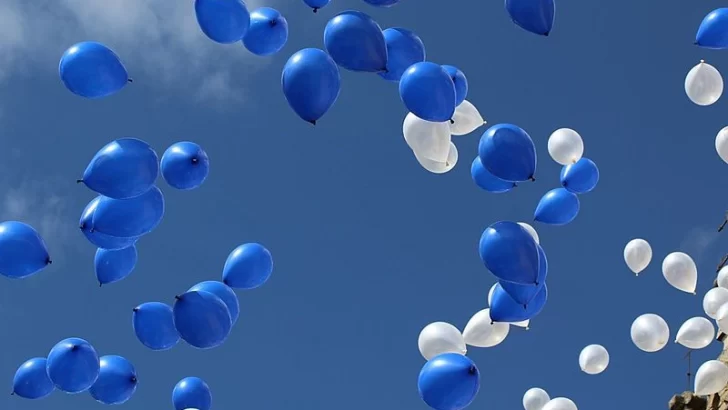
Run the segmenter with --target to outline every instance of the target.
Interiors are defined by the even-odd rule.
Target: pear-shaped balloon
[[[514,182],[533,180],[536,168],[537,158],[534,144],[527,132],[514,124],[496,124],[485,131],[480,140],[478,148],[478,154],[484,167],[495,176],[501,179]]]
[[[412,113],[408,113],[403,122],[403,134],[405,141],[418,158],[427,159],[441,163],[446,162],[450,149],[451,136],[449,126],[447,122],[432,122],[421,119]]]
[[[523,397],[522,402],[524,410],[542,410],[546,403],[550,402],[550,397],[546,391],[540,388],[534,388],[531,388],[525,392]]]
[[[580,209],[580,202],[576,194],[568,191],[564,188],[557,188],[549,191],[541,198],[534,213],[534,220],[540,222],[552,225],[565,225],[573,221],[576,217]]]
[[[48,376],[58,389],[67,393],[79,393],[88,390],[96,381],[99,375],[100,367],[99,358],[95,350],[87,341],[77,338],[69,338],[61,341],[52,348],[47,358],[46,368]]]
[[[630,333],[632,341],[639,349],[649,353],[656,352],[665,347],[669,340],[669,327],[663,318],[655,314],[643,314],[634,320],[631,326]]]
[[[118,92],[131,81],[125,68],[116,53],[101,43],[95,42],[82,42],[73,45],[64,52],[59,63],[59,75],[66,88],[73,93],[79,96],[91,99],[95,99],[109,96]]]
[[[562,128],[553,132],[548,139],[548,151],[553,160],[562,165],[566,166],[575,163],[581,159],[584,151],[584,144],[581,136],[575,130],[567,128]]]
[[[25,361],[17,370],[13,379],[13,389],[12,394],[27,399],[41,399],[46,397],[52,393],[55,387],[53,383],[48,376],[46,369],[47,359],[38,357]]]
[[[645,269],[647,268],[652,258],[652,249],[649,243],[643,239],[634,239],[627,243],[624,249],[623,254],[624,259],[629,269],[637,275]]]
[[[423,401],[434,410],[456,410],[465,409],[475,398],[480,388],[480,374],[476,365],[468,357],[455,353],[446,353],[435,357],[427,362],[421,370],[418,379],[418,390]]]
[[[701,47],[712,49],[724,49],[728,48],[728,8],[718,8],[707,14],[702,21],[698,29],[696,36],[695,44]]]
[[[430,172],[436,174],[442,174],[446,173],[450,171],[455,167],[457,163],[459,158],[459,154],[456,146],[451,142],[447,159],[443,162],[439,162],[429,159],[419,157],[415,151],[415,156],[420,165],[425,169]]]
[[[401,76],[399,84],[399,91],[400,97],[407,110],[423,120],[435,122],[448,122],[453,119],[457,103],[455,86],[449,73],[441,66],[431,62],[425,61],[412,64]]]
[[[728,303],[728,289],[719,286],[711,289],[706,293],[703,299],[703,308],[705,312],[709,317],[713,319],[717,319],[717,313],[721,306]]]
[[[387,70],[387,48],[384,36],[380,27],[370,16],[360,11],[348,10],[338,14],[327,23],[324,32],[324,44],[327,52],[338,65],[348,70],[360,72],[383,72]]]
[[[204,291],[189,291],[181,295],[177,296],[173,310],[175,326],[182,340],[194,347],[201,349],[207,349],[219,346],[226,340],[231,330],[232,324],[230,312],[225,304],[217,295]]]
[[[144,235],[150,232],[158,226],[164,214],[165,206],[164,196],[158,188],[154,186],[142,195],[129,199],[122,200],[102,197],[95,208],[89,225],[80,227],[81,229],[100,233],[110,236],[129,238]]]
[[[728,366],[719,360],[709,360],[701,365],[698,369],[695,375],[694,390],[695,395],[705,396],[717,393],[725,388],[728,383]]]
[[[210,410],[212,402],[211,392],[209,386],[201,379],[197,377],[186,377],[178,382],[173,389],[172,397],[175,410],[185,410],[189,409],[206,410]]]
[[[99,377],[89,391],[92,397],[97,401],[103,404],[113,405],[122,404],[129,400],[136,390],[137,386],[137,376],[135,368],[126,358],[115,355],[102,356],[99,360],[100,366]]]
[[[663,276],[670,285],[681,291],[694,294],[697,286],[697,266],[690,256],[682,252],[673,252],[665,257],[662,264],[662,268]]]
[[[225,263],[223,270],[223,283],[233,288],[244,289],[253,289],[262,285],[268,280],[272,273],[273,267],[273,262],[271,253],[263,245],[256,243],[246,243],[235,248],[229,255]]]
[[[207,37],[216,42],[222,44],[230,44],[239,41],[245,36],[250,24],[250,15],[243,0],[195,0],[194,6],[197,21],[201,30]]]
[[[456,353],[464,355],[467,351],[465,342],[460,331],[451,324],[444,322],[433,322],[423,328],[418,338],[418,347],[420,352],[425,359],[429,360],[438,355],[445,353]]]
[[[515,183],[498,178],[485,169],[479,157],[476,156],[471,165],[471,177],[477,186],[491,193],[503,193],[511,191],[516,185]]]
[[[555,4],[554,0],[505,0],[505,8],[513,22],[525,30],[538,35],[548,36],[553,28],[555,13]]]
[[[466,100],[465,100],[457,106],[453,115],[452,121],[450,124],[450,131],[452,135],[459,136],[469,134],[478,128],[486,124],[486,122],[481,115],[477,108],[473,104]]]
[[[517,223],[508,221],[500,221],[491,225],[483,232],[479,244],[479,254],[486,268],[500,280],[527,285],[537,284],[539,269],[539,258],[538,247],[530,234]]]
[[[198,144],[191,142],[183,141],[171,145],[164,153],[161,160],[161,169],[163,178],[168,184],[174,188],[182,190],[189,190],[197,188],[204,182],[208,175],[210,164],[208,155]]]
[[[609,353],[602,345],[592,344],[583,348],[579,356],[579,365],[582,371],[588,374],[593,375],[601,373],[606,369],[609,363]]]
[[[253,11],[250,15],[250,25],[243,39],[243,43],[247,50],[256,55],[261,56],[269,56],[274,54],[281,50],[287,42],[288,36],[288,25],[287,21],[278,10],[267,7],[262,7]]]
[[[286,63],[282,71],[281,82],[284,95],[289,105],[300,118],[314,125],[333,105],[337,100],[341,87],[341,81],[339,69],[332,58],[320,49],[307,48],[294,53]]]
[[[684,322],[679,329],[676,336],[675,342],[694,350],[705,348],[712,342],[715,336],[715,330],[713,324],[707,319],[703,317],[694,317]]]
[[[0,223],[0,274],[9,278],[26,278],[40,271],[50,264],[51,260],[45,243],[39,233],[30,225],[16,221],[7,221]]]
[[[95,273],[100,286],[106,284],[117,282],[127,277],[134,270],[137,260],[137,254],[136,245],[118,250],[97,249],[94,260]]]
[[[702,60],[689,71],[685,79],[685,91],[690,100],[694,103],[701,106],[708,106],[718,101],[722,94],[724,86],[722,77],[719,71],[711,65]]]
[[[214,281],[205,281],[197,284],[187,291],[204,291],[209,292],[217,296],[224,302],[230,313],[232,325],[236,323],[239,315],[239,302],[237,296],[233,290],[222,282]]]
[[[135,334],[138,340],[145,346],[152,350],[158,351],[167,350],[173,347],[179,342],[180,338],[174,323],[174,318],[173,309],[169,306],[163,303],[157,302],[147,302],[138,306],[133,309],[133,318],[132,323]]]
[[[416,34],[409,30],[397,27],[385,29],[383,32],[386,44],[388,57],[386,72],[381,72],[377,74],[386,80],[398,82],[408,67],[416,63],[425,61],[426,54],[424,44],[420,38]]]
[[[509,333],[510,325],[507,323],[497,323],[492,320],[490,316],[490,309],[483,309],[472,316],[468,322],[463,332],[463,337],[466,344],[471,346],[487,348],[495,346],[503,342]]]
[[[135,244],[138,240],[140,236],[126,237],[118,237],[102,233],[91,229],[94,214],[104,196],[97,196],[86,205],[79,222],[79,227],[86,238],[94,245],[102,249],[117,250],[129,247]]]

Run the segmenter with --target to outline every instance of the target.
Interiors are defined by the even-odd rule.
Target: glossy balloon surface
[[[207,37],[216,42],[223,44],[230,44],[241,40],[248,30],[250,23],[250,15],[243,0],[195,0],[194,6],[196,18],[200,28]]]
[[[250,52],[259,56],[269,56],[275,54],[283,48],[288,39],[288,22],[279,11],[268,7],[262,7],[253,11],[250,15],[250,26],[243,38],[243,43]]]
[[[273,267],[273,260],[270,251],[260,244],[256,243],[246,243],[238,247],[231,252],[226,260],[223,271],[223,282],[227,285],[233,288],[248,289],[253,289],[262,285],[268,280],[272,273]]]
[[[211,409],[212,399],[211,392],[209,386],[201,379],[197,377],[186,377],[178,382],[173,389],[172,398],[175,410],[186,410],[190,409],[207,410]]]
[[[115,355],[101,356],[99,360],[100,367],[99,377],[89,391],[92,397],[98,402],[111,405],[124,403],[129,400],[136,390],[137,386],[137,376],[135,368],[126,358]]]
[[[95,42],[82,42],[73,45],[65,51],[60,60],[59,67],[59,75],[66,88],[73,93],[82,97],[94,99],[109,96],[121,90],[129,81],[128,73],[116,53],[101,43]]]
[[[13,379],[13,389],[12,394],[27,399],[40,399],[46,397],[52,393],[55,388],[53,383],[48,376],[46,369],[46,358],[39,357],[30,359],[23,363],[17,370]]]
[[[46,368],[48,376],[58,389],[67,393],[79,393],[88,390],[96,381],[99,375],[100,369],[99,358],[94,348],[85,340],[78,338],[69,338],[61,341],[52,348],[47,358]]]
[[[399,81],[404,72],[413,64],[425,61],[426,53],[424,44],[420,38],[416,34],[409,30],[402,28],[388,28],[383,31],[388,54],[387,71],[378,73],[383,78],[390,81]]]
[[[208,155],[198,144],[192,142],[184,141],[173,144],[164,151],[161,161],[161,169],[163,178],[168,184],[174,188],[182,190],[190,190],[199,187],[206,179],[209,173],[210,163]]]
[[[31,225],[16,221],[8,221],[0,223],[0,274],[9,278],[26,278],[42,270],[52,262],[47,248],[45,242],[37,231]]]
[[[341,80],[339,70],[333,59],[320,49],[308,48],[299,51],[291,56],[285,65],[282,72],[281,83],[284,95],[289,105],[300,118],[315,125],[318,120],[330,109],[337,100],[341,87]]]
[[[159,174],[159,159],[155,151],[144,141],[134,138],[122,138],[113,141],[101,148],[91,160],[84,172],[82,182],[90,189],[101,195],[116,199],[127,199],[141,195],[151,189]]]
[[[138,306],[133,309],[132,325],[137,338],[143,345],[152,350],[158,351],[167,350],[173,347],[179,342],[180,338],[174,323],[173,309],[168,305],[158,302],[147,302]]]
[[[232,325],[230,313],[224,302],[217,296],[211,293],[203,291],[189,291],[177,297],[173,309],[175,326],[182,340],[194,347],[201,349],[208,349],[221,345],[229,335]]]

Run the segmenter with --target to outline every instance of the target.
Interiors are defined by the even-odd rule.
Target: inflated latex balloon
[[[696,34],[695,44],[701,47],[712,49],[723,49],[728,48],[728,8],[719,8],[712,11],[705,16],[700,25]]]
[[[463,355],[467,353],[466,345],[463,336],[459,330],[451,324],[444,322],[433,322],[424,327],[420,333],[418,339],[418,347],[421,354],[427,361],[443,353],[455,353]]]
[[[594,162],[587,158],[582,157],[580,160],[573,164],[567,165],[562,168],[560,175],[560,181],[563,187],[569,191],[576,194],[582,194],[592,191],[596,186],[599,180],[599,172],[598,168]]]
[[[555,7],[554,0],[505,0],[505,8],[513,22],[525,30],[538,35],[548,36],[552,29],[554,23],[555,13]]]
[[[49,377],[58,390],[68,393],[79,393],[88,390],[95,382],[99,375],[100,369],[99,358],[94,348],[85,340],[78,338],[69,338],[61,341],[52,348],[47,358],[46,369]]]
[[[490,316],[490,309],[483,309],[472,316],[468,322],[463,332],[463,337],[466,344],[472,346],[485,348],[495,346],[503,342],[509,333],[510,325],[507,323],[497,323],[493,322]]]
[[[108,284],[120,281],[128,276],[133,270],[137,261],[137,254],[136,245],[118,250],[97,249],[94,260],[94,265],[96,277],[100,285]]]
[[[723,266],[718,273],[717,278],[716,280],[719,287],[726,288],[728,289],[728,266]]]
[[[532,237],[537,245],[540,245],[540,239],[536,230],[530,224],[523,222],[518,222],[518,224],[528,232]]]
[[[524,410],[542,410],[546,403],[550,402],[550,397],[546,391],[540,388],[531,388],[526,391],[523,397],[522,402]]]
[[[707,316],[713,319],[717,319],[717,315],[718,311],[722,305],[728,303],[728,289],[721,287],[716,287],[709,290],[705,295],[703,299],[703,308]]]
[[[250,25],[243,39],[244,46],[252,53],[259,56],[269,56],[274,54],[281,50],[287,42],[288,36],[288,24],[286,19],[282,16],[280,12],[272,8],[266,7],[262,7],[253,11],[250,15]]]
[[[623,254],[624,260],[631,271],[637,275],[645,269],[647,268],[652,258],[652,249],[650,245],[646,240],[637,238],[639,239],[634,239],[627,243],[624,249]]]
[[[314,13],[318,12],[318,10],[324,7],[330,3],[330,0],[303,0],[306,5],[312,8]]]
[[[681,252],[673,252],[665,257],[662,264],[662,268],[663,276],[670,285],[681,291],[694,294],[697,284],[697,268],[695,263],[689,255]]]
[[[667,323],[659,316],[655,314],[643,314],[634,320],[631,326],[630,333],[632,341],[640,350],[651,353],[656,352],[665,347],[669,340],[669,328]]]
[[[538,293],[546,280],[548,271],[548,264],[545,252],[540,245],[537,245],[539,256],[539,272],[537,280],[537,284],[526,285],[503,281],[499,283],[500,286],[513,300],[522,305],[528,305]]]
[[[594,375],[601,373],[606,369],[609,363],[609,353],[603,346],[596,344],[591,344],[582,349],[579,356],[579,365],[581,370],[587,374]]]
[[[459,154],[456,146],[451,142],[450,145],[447,159],[443,162],[439,162],[417,156],[415,152],[415,157],[421,166],[428,171],[437,174],[443,174],[448,172],[453,169],[456,165],[459,158]]]
[[[30,359],[25,362],[17,369],[13,379],[13,389],[12,394],[27,399],[41,399],[46,397],[52,393],[55,388],[53,383],[48,376],[46,369],[46,358],[37,357]]]
[[[537,284],[539,272],[539,257],[538,246],[528,232],[515,222],[505,221],[500,221],[491,225],[483,232],[479,244],[479,254],[486,268],[500,280],[527,285]]]
[[[720,331],[724,332],[728,331],[728,304],[722,304],[719,308],[716,314],[716,321]]]
[[[87,230],[112,236],[128,238],[147,234],[157,227],[161,221],[164,214],[165,206],[163,193],[154,185],[149,191],[137,197],[123,200],[101,197],[94,211],[89,225],[81,226],[81,230]]]
[[[174,317],[172,308],[166,304],[158,302],[148,302],[135,307],[133,311],[132,325],[137,338],[143,345],[152,350],[159,351],[167,350],[173,347],[179,342],[180,338],[174,323]]]
[[[239,306],[239,302],[237,296],[233,290],[222,282],[216,281],[206,281],[197,284],[187,291],[205,291],[213,294],[220,298],[224,302],[230,313],[232,325],[233,323],[234,325],[238,318],[240,309]]]
[[[204,291],[189,291],[177,297],[173,308],[174,324],[182,340],[194,347],[201,349],[207,349],[219,346],[226,340],[231,331],[232,323],[230,312],[222,299],[211,293]]]
[[[576,404],[570,399],[563,397],[558,397],[552,399],[543,406],[542,410],[578,410]]]
[[[152,188],[159,174],[159,159],[156,152],[144,141],[134,138],[122,138],[113,141],[101,148],[92,159],[84,171],[83,178],[77,182],[82,182],[91,190],[109,198],[118,199],[127,199],[136,197],[143,194]]]
[[[452,120],[453,120],[450,124],[450,133],[457,136],[469,134],[478,128],[486,124],[486,122],[473,104],[466,100],[465,100],[456,107]]]
[[[501,179],[514,182],[533,180],[536,168],[537,158],[534,144],[529,135],[521,128],[512,124],[497,124],[485,131],[480,140],[478,148],[478,154],[485,168],[495,176]]]
[[[485,169],[479,157],[476,156],[471,165],[471,177],[477,186],[491,193],[503,193],[511,191],[516,185],[515,183],[497,178]]]
[[[373,6],[380,7],[389,7],[399,2],[401,0],[364,0],[364,2]]]
[[[93,99],[109,96],[119,91],[130,81],[127,71],[117,55],[109,48],[99,42],[80,42],[67,49],[61,57],[59,65],[59,75],[66,88],[73,93],[82,97]]]
[[[15,279],[28,277],[40,271],[50,264],[51,260],[45,242],[37,231],[29,225],[18,221],[7,221],[0,223],[0,275]]]
[[[435,410],[459,410],[465,408],[475,399],[480,387],[480,373],[474,362],[465,356],[454,353],[445,353],[430,360],[423,366],[418,378],[418,390],[421,398],[428,406]]]
[[[387,68],[386,72],[379,72],[378,75],[387,80],[391,81],[398,82],[408,67],[415,63],[425,61],[426,54],[424,44],[416,34],[409,30],[402,28],[388,28],[383,31],[388,55]]]
[[[723,127],[716,136],[715,143],[715,147],[717,152],[720,157],[724,162],[728,163],[728,127]]]
[[[348,70],[358,72],[383,72],[387,70],[387,61],[388,57],[385,39],[380,26],[368,15],[359,11],[349,10],[338,14],[327,23],[324,32],[324,44],[326,50],[336,64]]]
[[[138,236],[126,238],[107,235],[97,231],[93,231],[88,227],[92,226],[92,222],[93,216],[103,196],[97,196],[86,206],[79,221],[79,226],[82,232],[89,241],[98,248],[112,250],[116,250],[126,248],[135,244],[139,238]]]
[[[307,48],[299,51],[292,55],[283,68],[281,80],[282,90],[289,105],[300,118],[314,125],[328,111],[338,98],[341,80],[339,70],[334,61],[321,49]]]
[[[690,349],[701,349],[706,347],[711,343],[712,343],[715,336],[715,329],[712,323],[707,319],[703,317],[694,317],[684,322],[679,329],[676,336],[675,342],[680,344]]]
[[[581,159],[584,151],[584,146],[582,138],[577,132],[572,129],[566,128],[562,128],[553,132],[548,139],[548,151],[553,160],[558,163],[565,166],[575,163]]]
[[[709,360],[702,364],[698,369],[695,375],[694,390],[695,395],[705,396],[720,392],[728,383],[728,366],[719,360]]]
[[[499,283],[493,291],[490,315],[494,322],[503,322],[512,323],[531,319],[539,314],[543,309],[546,303],[548,296],[548,292],[546,283],[544,283],[539,291],[533,299],[526,305],[520,304],[511,298],[503,289]]]
[[[445,70],[450,76],[452,80],[455,87],[456,95],[456,106],[460,105],[467,98],[468,90],[468,82],[466,77],[462,71],[456,67],[449,65],[444,65],[442,66]]]
[[[217,43],[228,44],[240,41],[246,33],[250,24],[250,15],[243,0],[195,0],[195,11],[198,24],[203,33],[209,38]]]
[[[452,120],[457,106],[455,87],[451,77],[443,67],[434,63],[425,61],[412,64],[403,74],[399,83],[399,91],[400,97],[405,106],[411,113],[424,120],[435,122],[443,122]]]
[[[229,255],[225,263],[223,270],[223,283],[233,288],[244,289],[251,289],[256,288],[264,284],[270,278],[273,268],[273,262],[271,253],[263,246],[257,243],[246,243],[235,248]]]
[[[576,194],[568,191],[564,188],[557,188],[549,191],[541,198],[534,213],[534,220],[543,223],[553,225],[565,225],[573,221],[578,214],[580,207],[580,202]]]
[[[448,156],[450,151],[450,144],[451,140],[449,122],[432,122],[421,119],[412,113],[408,113],[405,118],[403,124],[403,134],[405,141],[418,158],[428,159],[437,162],[446,162]]]
[[[182,190],[190,190],[198,187],[204,182],[208,175],[210,164],[208,155],[198,144],[191,142],[184,141],[173,144],[166,149],[161,159],[161,171],[163,177],[168,184],[174,188]]]
[[[99,360],[100,366],[100,372],[98,378],[89,391],[92,397],[97,401],[101,403],[111,405],[122,404],[129,400],[136,390],[137,386],[137,375],[134,367],[128,360],[123,357],[115,355],[102,356]]]
[[[685,91],[690,100],[694,103],[701,106],[706,106],[711,105],[718,101],[722,94],[724,86],[722,77],[719,71],[711,65],[701,60],[700,63],[693,67],[688,73],[685,79]]]
[[[208,410],[211,408],[212,400],[211,392],[209,387],[202,379],[195,377],[186,377],[177,383],[173,390],[172,397],[173,403],[175,410],[185,410],[191,408],[201,410]]]

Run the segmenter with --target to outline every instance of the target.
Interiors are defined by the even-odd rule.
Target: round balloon
[[[101,403],[111,405],[122,404],[129,400],[136,390],[137,386],[137,375],[134,367],[128,360],[123,357],[115,355],[102,356],[99,360],[100,366],[100,372],[98,378],[89,391],[92,397],[97,401]]]
[[[314,125],[333,105],[337,99],[340,91],[340,75],[338,67],[332,58],[320,49],[307,48],[299,51],[292,55],[285,65],[282,73],[281,82],[284,95],[289,105],[300,118]]]
[[[387,70],[378,74],[386,80],[398,82],[408,67],[415,63],[425,61],[426,55],[424,43],[416,34],[409,30],[402,28],[388,28],[383,31],[386,45],[388,58],[387,63]]]
[[[478,148],[478,155],[484,167],[495,176],[506,181],[519,182],[534,179],[537,160],[534,144],[527,132],[514,124],[497,124],[485,131],[480,140]]]
[[[246,289],[251,289],[256,288],[262,285],[268,280],[272,273],[273,267],[273,262],[271,253],[263,246],[257,243],[246,243],[235,248],[229,255],[225,263],[223,270],[223,283],[233,288]]]
[[[570,192],[563,188],[557,188],[549,191],[542,197],[538,204],[534,213],[534,220],[540,222],[552,225],[565,225],[573,221],[578,214],[580,207],[580,203],[578,198],[574,193]]]
[[[542,410],[545,405],[550,401],[550,397],[546,391],[540,388],[531,388],[527,390],[523,397],[522,402],[524,410]]]
[[[553,160],[562,165],[566,166],[575,163],[581,159],[584,151],[584,144],[582,138],[577,132],[572,129],[566,128],[562,128],[553,132],[549,137],[547,145],[548,151]]]
[[[186,377],[177,383],[173,390],[172,397],[173,403],[175,410],[186,410],[190,409],[207,410],[211,409],[212,399],[211,392],[209,387],[202,379],[195,377]]]
[[[694,389],[695,395],[705,396],[717,393],[724,389],[728,381],[728,365],[718,360],[709,360],[701,365],[698,369],[695,375]]]
[[[108,284],[120,281],[128,276],[133,270],[137,261],[137,254],[136,245],[118,250],[111,250],[99,248],[95,254],[94,263],[95,271],[97,279],[100,285]]]
[[[601,345],[593,344],[585,347],[581,352],[579,356],[579,365],[582,371],[588,374],[593,375],[601,373],[606,369],[609,363],[609,352]]]
[[[182,190],[189,190],[199,187],[205,180],[209,173],[210,162],[207,153],[196,143],[184,141],[173,144],[164,152],[161,161],[162,176],[168,184],[174,188]]]
[[[79,393],[88,390],[96,381],[99,375],[100,369],[99,358],[94,348],[85,340],[78,338],[69,338],[61,341],[53,347],[47,357],[46,370],[49,377],[54,384],[58,389],[67,393]]]
[[[582,194],[592,191],[597,185],[599,178],[599,170],[595,163],[589,159],[583,157],[575,163],[567,165],[562,168],[560,175],[560,180],[563,187],[569,191],[576,194]]]
[[[197,21],[201,30],[207,37],[216,42],[223,44],[230,44],[241,40],[248,30],[250,23],[250,15],[243,0],[194,0],[195,12]]]
[[[282,16],[280,12],[272,8],[266,7],[262,7],[253,11],[250,15],[250,26],[243,38],[244,46],[252,53],[261,56],[269,56],[274,54],[281,50],[286,43],[288,38],[288,24],[286,19]]]
[[[712,323],[707,319],[703,317],[694,317],[684,322],[679,329],[676,336],[675,341],[680,344],[690,349],[696,350],[704,348],[711,344],[715,337],[715,329]]]
[[[719,71],[711,65],[701,60],[700,63],[693,67],[688,73],[685,79],[685,91],[690,100],[694,103],[701,106],[706,106],[711,105],[718,101],[722,94],[724,86],[722,77]]]
[[[504,341],[510,330],[510,325],[507,323],[495,323],[490,316],[490,309],[483,309],[471,317],[462,333],[464,341],[467,345],[486,348],[495,346]]]
[[[450,171],[454,168],[458,161],[459,157],[458,151],[456,147],[451,141],[447,159],[444,162],[440,162],[425,158],[419,157],[415,151],[415,156],[420,165],[426,170],[435,174],[442,174],[446,173]]]
[[[65,51],[60,60],[59,67],[59,75],[66,88],[73,93],[82,97],[93,99],[109,96],[119,91],[130,81],[127,71],[117,55],[109,48],[99,42],[82,42],[73,45]]]
[[[324,32],[324,44],[327,52],[338,65],[349,70],[359,72],[383,72],[387,70],[387,48],[384,36],[380,27],[370,16],[359,11],[349,10],[338,14],[327,23]]]
[[[424,120],[434,122],[443,122],[452,120],[456,106],[456,95],[455,86],[448,72],[441,66],[427,61],[413,64],[403,74],[399,83],[399,91],[400,97],[408,111]]]
[[[204,291],[190,291],[176,297],[173,312],[175,326],[182,340],[194,347],[201,349],[207,349],[217,347],[225,341],[231,331],[232,323],[230,313],[226,305],[217,295]]]
[[[179,342],[180,338],[174,323],[174,317],[172,308],[164,303],[156,302],[148,302],[135,307],[133,311],[132,325],[137,338],[143,345],[152,350],[159,351],[167,350],[173,347]]]
[[[669,328],[665,320],[655,314],[643,314],[634,320],[630,330],[631,338],[633,342],[640,350],[651,353],[658,351],[665,347],[668,342],[669,336]]]
[[[455,353],[446,353],[429,360],[421,369],[418,380],[418,388],[421,398],[427,405],[436,410],[459,410],[468,406],[474,399],[479,391],[480,383],[480,374],[476,365],[468,357]]]
[[[646,240],[637,238],[639,239],[634,239],[627,243],[624,250],[623,255],[625,261],[630,270],[637,275],[645,269],[647,268],[652,258],[652,249],[650,245]]]
[[[48,376],[46,369],[46,358],[39,357],[30,359],[23,363],[17,370],[13,379],[13,389],[12,394],[27,399],[40,399],[46,397],[52,393],[54,389],[54,385]]]
[[[449,126],[447,122],[432,122],[421,119],[412,113],[408,113],[405,118],[403,124],[403,134],[405,141],[419,159],[426,159],[441,163],[446,162],[450,153],[451,139]]]
[[[466,135],[474,131],[478,128],[486,124],[486,122],[483,118],[478,110],[471,102],[465,100],[457,106],[450,125],[451,134],[457,136]]]
[[[450,324],[445,322],[433,322],[424,327],[420,333],[418,339],[418,347],[421,354],[427,361],[443,353],[451,353],[466,354],[467,350],[465,342],[461,333],[457,328]]]
[[[9,278],[26,278],[40,271],[50,264],[51,260],[45,242],[37,231],[31,225],[16,221],[7,221],[0,223],[0,274]]]

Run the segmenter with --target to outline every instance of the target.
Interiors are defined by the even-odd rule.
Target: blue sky
[[[0,218],[32,222],[48,241],[55,264],[37,276],[21,281],[3,280],[0,289],[0,323],[6,331],[0,346],[0,374],[9,388],[15,368],[27,358],[45,355],[56,342],[71,335],[88,339],[101,354],[121,354],[133,362],[139,374],[140,386],[127,408],[171,408],[171,389],[184,376],[200,376],[212,387],[214,408],[427,409],[417,396],[416,377],[424,362],[417,349],[418,331],[432,321],[448,321],[462,329],[472,314],[485,307],[488,290],[495,280],[478,260],[477,243],[483,229],[497,220],[529,221],[540,196],[558,185],[559,166],[548,158],[546,140],[555,128],[574,127],[584,138],[587,156],[599,165],[602,179],[596,190],[581,197],[581,214],[567,227],[536,226],[549,259],[549,302],[527,332],[514,328],[504,343],[492,349],[471,348],[469,355],[483,372],[481,390],[471,408],[520,408],[522,395],[529,387],[540,386],[554,396],[568,396],[582,409],[605,410],[624,400],[634,408],[660,408],[686,387],[684,348],[673,344],[655,354],[642,353],[629,341],[630,322],[642,313],[660,313],[669,323],[672,337],[685,319],[702,314],[702,295],[710,287],[727,241],[715,232],[727,205],[723,185],[727,166],[714,151],[714,136],[726,123],[727,100],[703,108],[689,102],[683,88],[684,76],[701,58],[728,73],[726,53],[692,46],[700,19],[722,2],[602,2],[558,1],[555,28],[547,39],[517,29],[506,15],[502,2],[405,0],[391,9],[376,9],[359,0],[338,0],[315,15],[295,0],[252,3],[280,8],[289,21],[291,39],[282,52],[271,58],[253,57],[240,45],[221,46],[204,38],[195,22],[191,3],[156,0],[70,0],[26,2],[7,0],[0,4],[0,169]],[[280,71],[290,54],[304,47],[323,47],[323,27],[335,13],[352,7],[369,13],[384,27],[401,26],[421,35],[430,61],[459,66],[470,79],[469,97],[490,124],[512,122],[530,132],[540,157],[535,181],[504,195],[487,194],[473,184],[468,173],[482,131],[455,138],[461,161],[448,175],[433,175],[421,169],[400,134],[405,111],[395,85],[370,74],[342,72],[342,91],[337,103],[315,128],[294,116],[280,90]],[[176,192],[159,180],[167,200],[167,213],[159,228],[140,242],[138,267],[127,280],[99,289],[93,274],[93,248],[76,229],[79,215],[93,193],[74,183],[98,148],[122,135],[145,139],[160,152],[179,139],[200,142],[211,158],[211,174],[200,190]],[[168,352],[151,352],[134,339],[130,309],[145,301],[172,302],[174,295],[203,280],[220,279],[226,255],[238,245],[252,240],[265,244],[274,254],[275,270],[268,284],[254,291],[240,292],[241,316],[226,344],[211,351],[198,351],[182,344]],[[135,81],[118,95],[99,101],[82,100],[65,90],[57,76],[58,58],[69,45],[82,40],[99,40],[118,51]],[[677,250],[692,254],[699,267],[698,297],[680,292],[666,284],[659,269],[663,257]],[[58,392],[38,403],[0,394],[0,408],[12,410],[59,409],[89,410],[101,407],[86,394],[70,396]],[[623,265],[622,247],[635,236],[652,242],[654,261],[638,279]],[[602,343],[611,353],[610,368],[599,376],[580,373],[577,356],[584,345]],[[694,367],[720,353],[718,342],[693,355]]]

